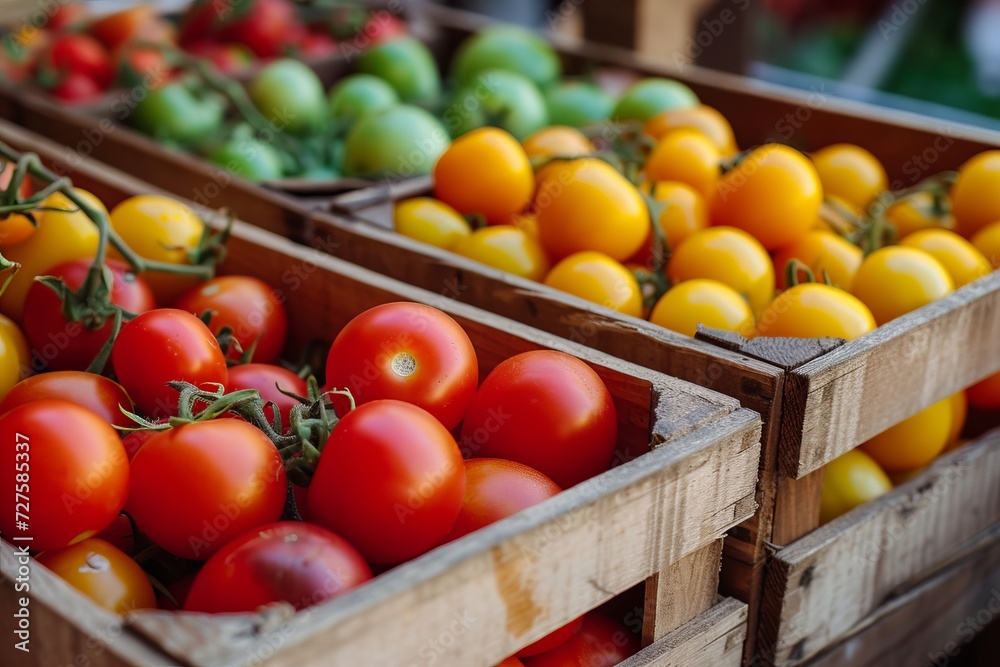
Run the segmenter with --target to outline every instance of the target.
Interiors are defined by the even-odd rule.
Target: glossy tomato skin
[[[25,240],[34,233],[35,227],[26,216],[19,214],[10,214],[0,221],[0,250],[15,245]],[[8,162],[0,170],[0,188],[6,190],[9,186],[15,167],[14,163]],[[27,198],[31,193],[31,185],[30,178],[24,178],[17,194],[22,198]]]
[[[935,205],[934,197],[930,192],[919,191],[908,195],[890,204],[885,211],[885,217],[893,226],[896,230],[898,239],[904,238],[914,232],[924,229],[940,228],[951,229],[955,227],[954,217],[944,210],[940,210]]]
[[[929,253],[921,249],[898,246],[888,246],[875,251],[866,257],[856,272],[850,291],[869,307],[877,322],[880,325],[946,296],[954,290],[954,281],[943,265]]]
[[[91,410],[113,426],[134,427],[134,422],[122,413],[122,409],[133,411],[133,405],[124,389],[112,380],[96,374],[79,371],[55,371],[29,377],[14,386],[0,404],[0,415],[16,407],[40,399],[53,398],[66,400]]]
[[[45,362],[47,369],[52,371],[71,370],[83,371],[93,362],[113,332],[113,319],[109,317],[99,329],[90,328],[82,321],[73,322],[66,319],[62,311],[62,303],[58,295],[46,285],[36,282],[29,289],[27,299],[31,306],[25,310],[23,320],[24,331],[37,357]],[[129,313],[139,314],[156,308],[155,298],[145,280],[135,274],[126,263],[109,258],[106,264],[112,275],[111,303],[119,306]],[[87,277],[92,261],[88,259],[78,259],[55,266],[45,273],[50,276],[61,278],[71,290],[78,290]]]
[[[825,194],[839,197],[853,206],[863,210],[877,197],[888,189],[888,178],[884,168],[875,156],[862,147],[851,144],[834,144],[823,148],[811,154],[811,158],[818,174]]]
[[[416,197],[398,203],[394,210],[394,228],[400,234],[428,244],[448,250],[452,249],[471,234],[470,225],[462,215],[445,203],[430,197]]]
[[[544,283],[549,286],[633,317],[640,317],[642,313],[642,298],[639,285],[633,273],[620,263],[602,253],[594,251],[583,251],[568,256],[554,266],[545,277]]]
[[[548,156],[579,157],[595,152],[595,147],[587,137],[577,129],[569,126],[553,125],[536,132],[526,138],[522,142],[522,146],[528,158],[538,158]]]
[[[324,448],[308,491],[307,511],[311,519],[347,539],[372,563],[394,564],[416,557],[440,543],[459,515],[465,489],[465,472],[460,452],[451,434],[429,413],[411,404],[396,400],[380,400],[363,404],[343,417],[333,431]]]
[[[125,614],[135,610],[156,608],[156,600],[153,588],[146,574],[137,563],[115,546],[99,538],[91,538],[59,550],[44,552],[37,557],[38,562],[51,570],[100,606],[117,614]]]
[[[957,231],[967,238],[972,236],[984,227],[1000,220],[1000,154],[1000,150],[991,150],[982,152],[968,160],[959,170],[957,178],[950,192],[953,213]]]
[[[613,667],[638,652],[639,646],[636,636],[622,624],[607,618],[598,612],[590,612],[584,616],[580,628],[565,642],[551,651],[523,659],[524,667]]]
[[[462,214],[480,213],[491,224],[501,224],[526,207],[532,196],[535,179],[527,154],[515,138],[501,128],[484,127],[465,134],[454,141],[438,160],[434,168],[435,196]]]
[[[452,541],[543,501],[559,493],[561,489],[548,477],[528,466],[504,459],[480,458],[465,461],[466,488],[461,511],[445,541]]]
[[[986,410],[1000,410],[1000,373],[995,373],[967,389],[966,393],[968,398],[969,404],[979,409]]]
[[[802,283],[784,291],[761,313],[757,325],[757,335],[771,337],[800,337],[809,338],[828,337],[852,340],[874,330],[877,325],[872,312],[858,299],[845,291],[820,283]]]
[[[727,119],[715,109],[706,105],[694,106],[667,110],[651,118],[645,125],[644,132],[658,141],[668,134],[681,129],[692,129],[701,133],[711,140],[723,158],[728,158],[737,152],[736,141],[731,127]]]
[[[920,249],[930,254],[939,261],[952,278],[957,289],[988,274],[993,270],[990,262],[984,254],[971,243],[952,231],[941,229],[929,229],[915,232],[902,239],[899,245]]]
[[[851,510],[892,490],[893,486],[891,480],[873,459],[861,449],[853,449],[833,460],[825,466],[821,496],[820,524],[824,524]]]
[[[549,262],[544,250],[536,237],[529,232],[512,225],[496,225],[477,230],[458,242],[453,249],[456,253],[487,265],[527,279],[541,281],[549,270]]]
[[[282,421],[283,428],[287,429],[290,423],[290,411],[299,401],[282,393],[277,388],[305,397],[308,392],[306,381],[288,369],[277,365],[257,363],[235,365],[228,372],[227,392],[249,389],[257,390],[265,403],[269,401],[277,405]],[[273,409],[267,405],[264,412],[269,421],[273,421]]]
[[[647,161],[643,171],[650,182],[670,181],[681,182],[694,189],[707,199],[711,198],[720,177],[719,163],[721,158],[718,150],[711,140],[702,133],[692,129],[679,129],[665,135],[657,144]]]
[[[60,548],[95,535],[107,527],[122,509],[129,489],[129,466],[120,438],[113,428],[94,412],[69,401],[58,399],[42,399],[13,408],[0,418],[0,445],[4,459],[9,462],[0,478],[0,487],[6,499],[7,509],[0,518],[0,531],[7,537],[30,536],[32,548],[41,551]],[[15,493],[27,494],[30,498],[30,518],[27,530],[15,526]]]
[[[923,468],[943,452],[951,436],[952,428],[956,417],[952,399],[949,397],[929,406],[908,418],[873,437],[861,445],[861,449],[874,459],[886,473],[898,473]]]
[[[657,219],[665,238],[667,251],[679,247],[681,243],[694,233],[706,228],[708,224],[708,215],[704,197],[695,189],[684,183],[673,181],[658,181],[653,188],[648,182],[643,184],[640,189],[649,195],[651,189],[653,198],[665,206]],[[654,234],[651,228],[642,247],[629,261],[638,264],[643,265],[650,269],[654,268]]]
[[[106,89],[112,82],[114,72],[109,52],[93,37],[87,34],[67,33],[57,37],[46,52],[42,54],[38,67],[45,76],[57,76],[68,73],[76,73],[89,77],[102,89]]]
[[[752,335],[755,323],[754,316],[747,301],[733,289],[717,281],[702,279],[694,279],[679,283],[668,290],[653,307],[649,318],[652,323],[689,336],[695,336],[698,323],[712,328],[736,332],[748,337]]]
[[[334,389],[348,389],[358,405],[381,399],[393,399],[406,401],[427,410],[450,430],[459,424],[475,393],[478,380],[478,366],[475,350],[466,333],[450,316],[435,308],[417,303],[391,303],[374,307],[357,316],[343,328],[331,346],[326,365],[326,383]]]
[[[213,333],[217,334],[222,327],[230,327],[241,347],[247,351],[256,342],[252,359],[257,362],[272,364],[279,360],[286,340],[288,324],[287,314],[281,294],[259,279],[248,276],[221,276],[202,283],[180,297],[173,306],[199,316],[207,310],[216,311],[210,322]],[[241,354],[233,348],[228,355],[237,361]]]
[[[27,341],[20,328],[8,317],[0,315],[0,399],[6,396],[9,391],[20,382],[31,372],[32,359]]]
[[[521,658],[528,657],[548,652],[565,643],[577,633],[583,621],[583,616],[573,620],[533,643],[525,647],[516,653],[514,657]]]
[[[288,602],[299,610],[339,596],[372,578],[371,570],[358,551],[344,539],[319,526],[301,522],[282,521],[259,527],[234,539],[209,559],[196,576],[184,604],[184,610],[211,613],[254,612],[261,606],[277,602]]]
[[[776,253],[774,259],[776,281],[779,289],[786,289],[786,269],[789,261],[796,258],[812,270],[817,281],[823,282],[824,272],[833,285],[849,291],[852,285],[854,277],[863,260],[862,249],[833,232],[821,230],[811,230],[798,241]]]
[[[750,233],[768,250],[776,250],[796,242],[811,229],[818,215],[823,196],[822,186],[815,167],[804,155],[789,147],[776,144],[768,144],[753,151],[734,169],[720,178],[710,205],[712,224],[735,227]]]
[[[517,355],[501,363],[485,379],[463,422],[461,442],[465,454],[475,457],[501,458],[523,463],[546,475],[562,488],[568,488],[609,469],[617,438],[617,413],[610,394],[600,377],[582,361],[560,352],[550,351],[533,351]]]
[[[171,381],[186,381],[209,390],[213,389],[210,384],[226,385],[228,374],[225,359],[217,341],[208,328],[194,315],[178,309],[156,309],[138,316],[123,327],[112,350],[112,362],[116,376],[140,410],[148,417],[159,418],[176,415],[179,393],[166,384]]]
[[[986,226],[979,230],[971,239],[973,246],[978,249],[989,262],[993,269],[1000,269],[1000,221]]]
[[[283,462],[274,445],[254,426],[237,419],[222,419],[188,424],[158,433],[147,440],[131,461],[132,485],[126,508],[141,531],[160,547],[181,558],[204,560],[235,538],[259,526],[279,520],[288,493]]]

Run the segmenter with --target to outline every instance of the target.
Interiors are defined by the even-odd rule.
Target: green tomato
[[[233,137],[209,156],[209,161],[222,167],[228,171],[250,181],[257,182],[281,178],[283,174],[281,159],[277,152],[271,145],[252,137],[245,137],[239,138]]]
[[[440,156],[450,145],[448,134],[438,120],[428,112],[418,107],[407,105],[399,105],[379,113],[365,116],[352,127],[346,139],[343,160],[343,172],[345,176],[375,178],[423,175],[429,174]]]
[[[153,89],[138,103],[129,117],[131,125],[140,131],[161,141],[184,146],[189,146],[206,140],[219,131],[224,117],[224,103],[217,96],[211,95],[199,98],[182,82],[174,81]]]
[[[663,78],[646,78],[631,86],[620,99],[611,116],[617,121],[636,120],[645,121],[666,110],[696,106],[700,101],[690,88],[680,82]]]
[[[538,130],[548,126],[549,120],[545,100],[536,86],[523,76],[506,70],[486,70],[477,75],[475,80],[460,90],[444,113],[444,120],[454,138],[482,126],[490,125],[502,128],[521,140]]]
[[[373,75],[385,80],[394,88],[403,102],[410,103],[432,103],[439,97],[441,88],[440,74],[433,57],[425,45],[411,36],[376,45],[366,50],[359,57],[358,68],[360,72]]]
[[[566,82],[550,90],[546,97],[549,114],[549,122],[553,125],[565,125],[573,127],[581,127],[608,120],[615,106],[615,99],[603,90],[591,84],[582,82]]]
[[[544,90],[561,76],[561,62],[553,49],[546,41],[527,29],[514,26],[501,26],[487,29],[468,39],[461,46],[452,63],[452,75],[461,84],[470,84],[482,71],[498,69],[519,73]]]
[[[331,89],[328,99],[330,117],[336,121],[351,122],[370,113],[382,111],[400,103],[400,99],[394,88],[381,78],[367,74],[356,74],[347,77]]]
[[[327,105],[322,84],[317,75],[310,68],[300,61],[289,59],[281,59],[268,64],[249,84],[249,94],[256,107],[274,124],[275,128],[301,137],[315,134],[323,128],[327,118]]]

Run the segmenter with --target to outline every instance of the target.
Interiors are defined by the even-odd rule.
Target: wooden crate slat
[[[945,562],[965,543],[1000,520],[1000,428],[976,441],[938,459],[918,478],[820,528],[777,552],[767,571],[760,634],[763,650],[773,652],[775,665],[795,665],[835,642],[898,589],[908,587]]]
[[[994,621],[1000,608],[1000,527],[994,527],[970,544],[960,559],[909,591],[887,602],[855,628],[848,637],[808,663],[808,667],[881,667],[888,664],[917,665],[935,661],[939,664],[950,664],[956,653],[973,639],[987,614]]]
[[[709,611],[665,636],[654,645],[645,649],[638,654],[620,663],[617,667],[738,667],[741,663],[742,649],[747,628],[747,605],[732,598],[724,598]]]
[[[946,297],[895,320],[856,341],[852,341],[791,372],[786,382],[782,429],[782,465],[787,474],[799,479],[873,436],[935,402],[945,398],[1000,369],[997,336],[1000,331],[1000,272],[995,272]]]

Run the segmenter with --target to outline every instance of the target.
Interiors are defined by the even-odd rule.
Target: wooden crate
[[[594,366],[611,391],[619,414],[619,447],[623,459],[645,453],[546,502],[395,569],[347,596],[291,617],[283,609],[255,615],[215,616],[148,611],[134,613],[122,622],[100,610],[40,566],[31,569],[32,654],[10,654],[12,641],[3,643],[3,664],[77,664],[83,655],[94,665],[184,664],[192,667],[252,664],[256,658],[269,665],[423,665],[421,652],[430,640],[447,634],[457,615],[473,619],[458,640],[434,664],[486,667],[638,583],[646,582],[643,634],[648,650],[624,664],[635,667],[674,664],[739,665],[746,629],[747,605],[717,596],[722,534],[752,514],[759,453],[760,418],[730,398],[375,274],[243,223],[236,223],[221,272],[255,275],[282,292],[288,307],[292,351],[317,338],[329,340],[356,314],[379,303],[402,300],[430,303],[453,316],[471,336],[484,375],[510,355],[533,349],[561,349]],[[73,173],[74,183],[93,192],[110,206],[136,193],[156,191],[138,180],[83,159]],[[0,139],[16,148],[38,152],[49,165],[60,163],[60,147],[0,122]],[[0,545],[4,578],[0,607],[10,619],[18,596],[13,589],[18,565],[9,544]]]

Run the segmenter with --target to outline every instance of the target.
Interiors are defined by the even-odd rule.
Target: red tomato
[[[151,430],[140,430],[131,432],[124,436],[123,443],[130,462],[144,444],[158,432]]]
[[[249,276],[222,276],[202,283],[180,297],[173,306],[199,316],[206,310],[216,311],[211,320],[211,330],[217,334],[222,327],[227,326],[233,330],[236,339],[244,350],[248,350],[256,342],[252,360],[263,363],[274,363],[278,361],[284,346],[287,333],[287,316],[282,295],[260,280]],[[232,348],[229,357],[237,361],[242,355]]]
[[[47,370],[85,370],[96,357],[112,333],[113,321],[109,318],[100,328],[92,329],[85,320],[71,322],[64,317],[62,300],[53,290],[37,281],[28,290],[26,303],[30,303],[32,307],[24,309],[23,328],[29,343],[35,352],[46,364]],[[145,280],[134,273],[129,265],[121,261],[110,259],[105,262],[113,276],[110,301],[131,313],[138,314],[154,309],[156,305],[154,295]],[[86,279],[92,260],[80,259],[61,264],[49,270],[46,274],[62,279],[71,290],[78,290]]]
[[[123,414],[121,408],[132,411],[134,406],[122,387],[110,379],[96,374],[79,371],[58,371],[32,376],[15,385],[0,404],[0,415],[20,405],[47,398],[55,398],[64,399],[91,410],[113,426],[134,427],[134,422]]]
[[[131,461],[132,483],[126,508],[140,530],[159,546],[179,557],[205,560],[231,540],[259,526],[276,521],[281,516],[287,493],[286,478],[282,460],[273,443],[256,427],[237,419],[222,419],[188,424],[160,432],[148,439]]]
[[[246,69],[253,63],[254,55],[245,46],[238,44],[220,44],[210,41],[200,41],[191,44],[186,47],[189,52],[200,57],[210,60],[221,73],[230,74],[236,73]]]
[[[123,327],[112,351],[112,363],[118,379],[141,411],[149,417],[160,418],[176,414],[179,393],[166,384],[171,381],[188,381],[200,387],[214,383],[225,385],[228,379],[226,362],[218,343],[207,327],[196,317],[184,311],[173,309],[156,309],[139,315]]]
[[[450,316],[435,308],[417,303],[391,303],[375,307],[355,317],[338,335],[331,346],[326,365],[326,381],[332,388],[349,390],[358,405],[381,399],[394,399],[409,402],[428,411],[450,430],[461,421],[475,393],[478,379],[478,365],[475,350],[463,329]]]
[[[984,410],[1000,410],[1000,373],[996,373],[988,377],[967,389],[966,393],[969,403],[976,408]]]
[[[308,393],[307,382],[291,371],[280,366],[258,363],[252,363],[230,367],[229,372],[229,379],[226,386],[228,392],[247,389],[257,389],[265,403],[271,401],[277,405],[281,416],[283,428],[287,429],[290,422],[290,409],[300,402],[282,393],[278,388],[303,396]],[[265,409],[265,414],[269,421],[273,421],[273,409],[268,405]]]
[[[338,52],[337,42],[329,35],[321,33],[309,32],[305,32],[301,39],[297,42],[297,52],[302,58],[314,59],[330,57]]]
[[[145,86],[149,88],[154,88],[169,79],[171,74],[171,67],[164,53],[158,49],[150,48],[139,49],[126,46],[115,53],[116,70],[119,84],[126,86]]]
[[[0,417],[0,454],[6,463],[0,473],[0,491],[4,506],[0,521],[0,531],[6,538],[31,537],[30,548],[40,551],[61,548],[99,533],[113,521],[124,505],[129,486],[129,467],[121,441],[114,429],[94,412],[69,401],[58,399],[41,399],[16,407]]]
[[[466,415],[461,434],[463,452],[476,457],[495,457],[521,462],[546,475],[562,488],[571,487],[608,469],[614,452],[617,435],[617,415],[611,396],[598,375],[582,361],[560,352],[552,351],[532,351],[515,356],[498,365],[484,381]]]
[[[70,72],[60,83],[49,91],[56,98],[62,101],[73,104],[81,104],[91,102],[98,98],[103,92],[99,84],[89,76],[78,72]]]
[[[541,473],[523,464],[500,459],[484,458],[465,461],[466,485],[461,511],[445,541],[452,541],[552,497],[561,491],[557,484]]]
[[[536,656],[524,658],[525,667],[612,667],[638,652],[639,646],[635,635],[623,625],[605,617],[598,612],[590,612],[583,617],[582,624],[577,632],[565,642],[553,650]]]
[[[523,667],[523,663],[516,657],[509,657],[495,667]]]
[[[157,20],[157,9],[151,4],[141,3],[99,18],[90,25],[88,30],[91,35],[105,45],[109,50],[113,51],[127,42],[132,41],[144,33],[148,26]]]
[[[311,519],[344,537],[359,549],[369,562],[388,564],[402,562],[418,556],[440,543],[459,515],[465,488],[465,474],[460,452],[451,434],[429,413],[411,404],[393,400],[381,400],[367,403],[348,413],[337,425],[326,443],[309,487],[307,509]]]
[[[120,513],[114,519],[110,525],[97,535],[97,537],[111,544],[118,549],[127,554],[133,554],[135,550],[135,530],[132,522],[128,515],[124,513]]]
[[[235,12],[230,12],[227,21],[219,32],[220,41],[238,42],[245,45],[259,57],[266,58],[282,56],[284,47],[290,45],[289,38],[299,24],[296,18],[294,5],[287,0],[252,0],[247,11],[239,14],[237,20],[231,21]]]
[[[516,657],[523,658],[536,655],[550,651],[563,644],[577,633],[583,621],[583,617],[579,617],[565,625],[517,652]]]
[[[73,30],[79,28],[84,24],[87,11],[83,2],[68,2],[64,4],[59,4],[48,20],[45,27],[48,29],[56,31]]]
[[[109,87],[114,77],[114,70],[109,52],[93,37],[84,33],[65,33],[57,37],[43,54],[39,62],[39,76],[52,79],[61,78],[70,73],[82,74],[93,80],[101,90]]]
[[[215,613],[253,612],[260,606],[276,602],[288,602],[300,610],[339,596],[372,578],[371,570],[358,551],[344,539],[319,526],[299,522],[285,521],[262,526],[233,540],[209,559],[197,575],[187,597],[184,608],[188,611]]]
[[[372,12],[357,36],[367,38],[369,46],[373,46],[406,36],[408,32],[406,24],[398,16],[387,10]]]

